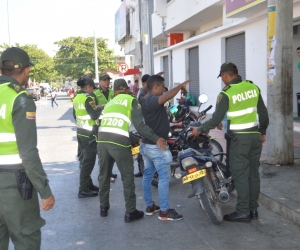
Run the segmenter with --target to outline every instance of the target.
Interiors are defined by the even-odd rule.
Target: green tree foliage
[[[94,46],[94,38],[92,37],[87,38],[79,37],[70,37],[54,43],[54,44],[58,45],[59,49],[54,58],[55,62],[55,69],[61,74],[68,77],[72,77],[73,79],[77,79],[82,76],[85,72],[90,71],[95,73]],[[117,70],[116,56],[113,55],[113,50],[108,49],[107,43],[107,39],[97,38],[98,68],[99,74],[101,74],[104,69],[110,69]]]
[[[22,49],[27,52],[29,56],[31,61],[36,65],[32,67],[29,74],[30,79],[34,79],[38,82],[46,82],[46,81],[50,82],[55,80],[57,75],[57,73],[54,68],[54,63],[53,59],[49,56],[43,50],[38,48],[37,45],[25,45],[21,46],[21,45],[17,43],[11,47],[18,47]],[[0,54],[6,49],[10,47],[9,45],[5,44],[1,45],[0,46]]]

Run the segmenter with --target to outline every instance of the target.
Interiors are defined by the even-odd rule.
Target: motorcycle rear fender
[[[191,182],[194,195],[198,195],[204,192],[204,189],[201,178],[196,180],[195,180]]]

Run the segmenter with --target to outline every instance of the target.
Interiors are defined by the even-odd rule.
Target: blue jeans
[[[144,162],[144,168],[145,166],[142,184],[146,206],[150,206],[154,203],[152,199],[152,191],[151,182],[153,178],[155,171],[157,171],[159,178],[158,187],[158,191],[161,211],[165,211],[169,209],[169,193],[170,171],[170,164],[172,161],[172,156],[170,150],[163,151],[159,149],[157,145],[154,145],[141,143],[140,148],[140,153],[142,154]]]
[[[189,100],[185,100],[183,103],[183,104],[187,109],[189,112],[189,106],[192,106],[193,105],[191,101]]]
[[[56,103],[56,98],[52,98],[54,99],[51,98],[51,104],[52,108],[54,103],[58,106],[57,101]]]

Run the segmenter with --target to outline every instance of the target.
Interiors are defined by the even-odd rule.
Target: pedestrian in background
[[[140,147],[140,152],[143,157],[145,166],[142,184],[146,206],[146,215],[153,215],[154,213],[159,211],[158,206],[154,202],[152,198],[152,190],[151,183],[155,171],[157,171],[159,179],[158,186],[158,190],[160,205],[160,210],[158,219],[163,220],[181,220],[183,216],[177,213],[175,209],[171,209],[169,205],[169,193],[170,171],[170,164],[172,161],[172,155],[166,143],[165,142],[166,149],[161,151],[161,148],[147,138],[143,138]],[[185,81],[164,94],[165,89],[163,76],[153,75],[147,79],[147,86],[148,92],[144,97],[139,99],[141,105],[146,126],[147,125],[160,137],[166,141],[168,138],[168,134],[170,130],[170,125],[168,116],[164,104],[175,96],[179,92],[181,88],[186,86],[191,81]]]
[[[97,151],[97,146],[96,139],[94,136],[94,130],[96,126],[96,121],[100,116],[101,108],[95,104],[95,99],[90,95],[93,93],[95,85],[91,78],[86,77],[78,80],[77,85],[81,87],[81,91],[76,96],[73,101],[74,108],[73,113],[74,117],[76,121],[77,131],[77,138],[81,152],[80,163],[80,180],[78,196],[80,198],[90,197],[94,197],[98,195],[99,188],[93,184],[91,177],[92,172],[95,164]]]
[[[40,94],[41,92],[41,97],[44,97],[45,95],[45,91],[43,86],[41,86],[40,89],[41,89]]]
[[[130,90],[125,80],[123,79],[118,79],[114,81],[114,90],[115,96],[113,100],[106,104],[103,112],[101,124],[98,135],[98,152],[100,172],[99,173],[99,188],[100,210],[100,215],[103,217],[107,216],[107,213],[110,207],[109,199],[110,187],[110,176],[115,161],[121,173],[121,178],[123,182],[125,203],[126,210],[124,220],[126,222],[131,222],[140,219],[144,216],[143,212],[136,209],[136,198],[135,191],[133,158],[131,152],[131,142],[129,136],[129,129],[132,122],[138,132],[160,148],[165,150],[165,144],[163,139],[154,134],[152,130],[143,123],[143,118],[140,107],[136,98],[130,94]]]
[[[58,108],[58,105],[56,101],[57,93],[56,94],[56,89],[54,89],[51,93],[51,107],[54,108],[54,104],[53,106],[54,102]]]
[[[128,87],[130,88],[130,92],[133,93],[133,88],[134,84],[130,81],[132,80],[128,80]]]
[[[258,219],[258,213],[257,208],[259,207],[258,200],[260,189],[259,167],[260,163],[259,161],[262,149],[262,143],[266,141],[266,132],[269,122],[268,113],[260,92],[260,89],[250,81],[241,79],[238,74],[238,70],[235,64],[229,62],[222,64],[219,76],[226,85],[217,98],[216,110],[213,114],[211,119],[202,124],[202,126],[198,128],[193,127],[192,130],[193,135],[197,136],[201,133],[209,133],[210,129],[217,127],[221,122],[227,113],[227,118],[230,122],[229,130],[233,133],[237,140],[230,140],[230,165],[234,182],[235,188],[238,194],[236,207],[236,211],[230,214],[224,216],[224,220],[236,222],[249,222],[253,219]]]
[[[133,87],[133,94],[136,98],[139,90],[139,81],[140,80],[136,79]]]
[[[176,99],[180,101],[179,102],[180,105],[184,105],[187,109],[189,112],[189,106],[195,106],[196,104],[195,98],[189,93],[188,92],[186,88],[184,86],[181,90],[181,97],[178,99]]]
[[[141,81],[142,79],[142,86],[141,90],[140,88],[136,97],[139,99],[139,98],[141,94],[145,95],[147,92],[146,90],[147,80],[150,76],[149,74],[145,74],[144,76],[143,74]]]
[[[45,220],[41,218],[40,214],[38,194],[41,196],[41,209],[48,211],[54,207],[55,201],[50,188],[48,179],[41,162],[38,151],[37,146],[36,113],[36,107],[32,98],[27,95],[23,86],[27,83],[30,66],[33,66],[29,59],[28,54],[23,50],[16,47],[5,49],[2,54],[0,60],[0,67],[2,74],[0,78],[0,152],[0,250],[8,250],[9,236],[14,244],[15,249],[40,249],[41,241],[41,232],[40,228],[45,225]]]

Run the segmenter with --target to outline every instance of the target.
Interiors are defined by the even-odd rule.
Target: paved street
[[[57,101],[60,107],[51,108],[49,100],[47,106],[42,106],[37,102],[38,147],[43,164],[50,180],[50,184],[56,200],[55,208],[47,212],[42,211],[42,217],[48,222],[42,229],[42,250],[82,249],[87,250],[124,249],[170,249],[174,250],[185,249],[265,249],[300,249],[300,227],[261,206],[259,210],[260,219],[249,224],[223,222],[220,226],[215,226],[201,209],[197,200],[187,196],[192,192],[189,184],[182,185],[180,180],[172,178],[170,184],[170,206],[184,215],[184,220],[176,222],[159,221],[156,215],[146,217],[139,221],[131,223],[124,223],[124,215],[125,211],[122,184],[119,171],[115,165],[113,172],[118,174],[116,182],[111,184],[110,201],[111,208],[106,219],[99,216],[99,202],[98,197],[81,199],[77,197],[78,190],[79,166],[76,156],[77,150],[76,130],[72,116],[72,102],[65,96],[59,96]],[[136,178],[137,208],[145,210],[145,205],[143,200],[141,184],[142,178]],[[230,202],[223,205],[223,214],[234,211],[235,197],[233,192]],[[95,184],[97,183],[98,165],[96,165],[92,177]],[[154,187],[154,199],[158,204],[157,191]],[[9,249],[13,249],[12,244]]]

